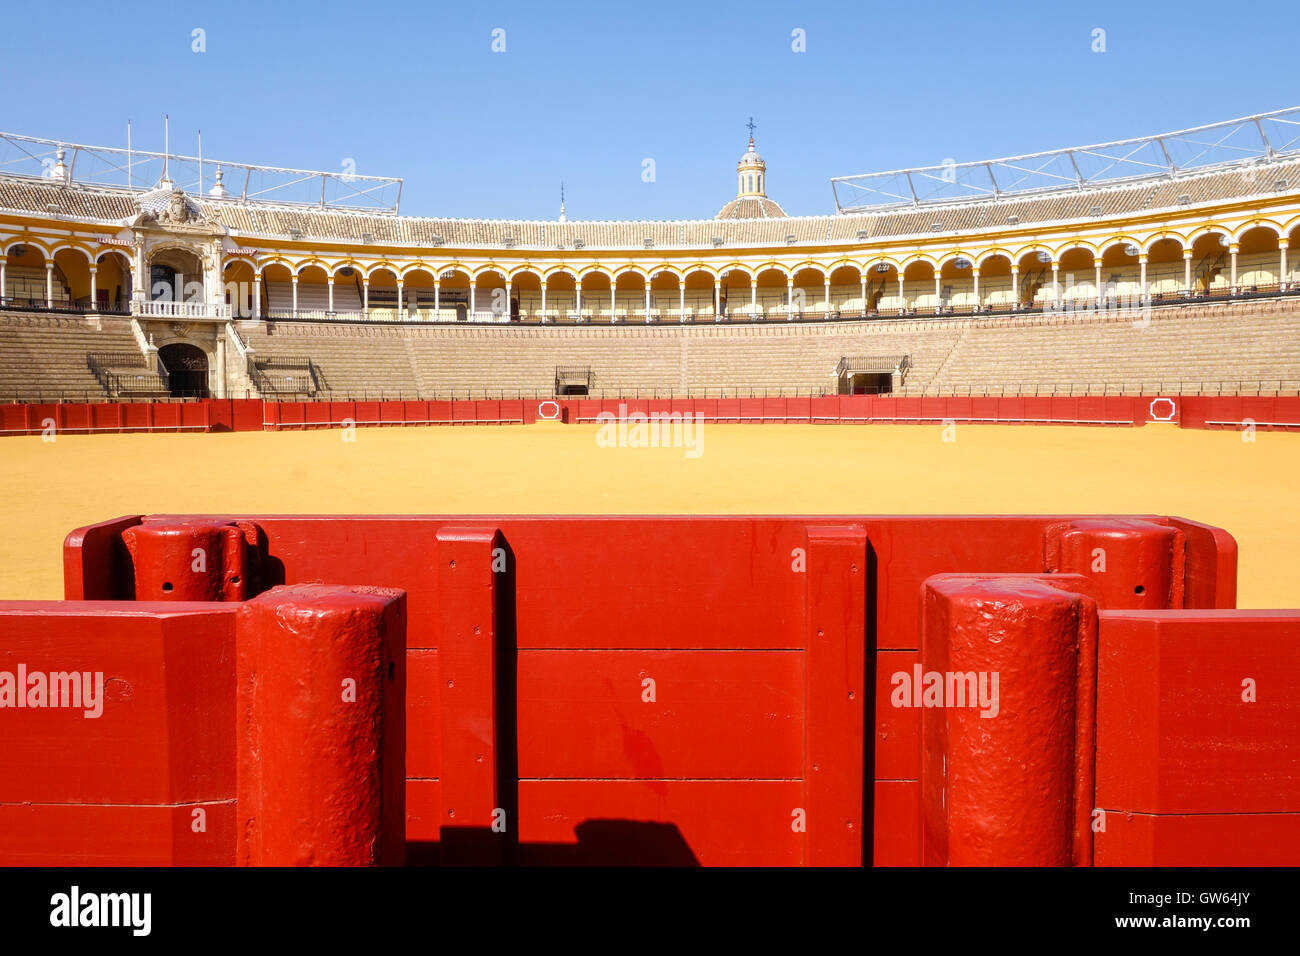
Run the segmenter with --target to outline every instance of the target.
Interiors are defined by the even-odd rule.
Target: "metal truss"
[[[79,144],[0,132],[0,174],[61,179],[72,184],[145,192],[156,188],[167,178],[194,197],[210,198],[219,169],[228,199],[244,202],[284,204],[397,215],[404,180],[398,178],[271,167],[165,153]]]
[[[890,207],[998,198],[1006,195],[1088,188],[1135,180],[1166,178],[1220,167],[1265,162],[1300,153],[1300,106],[1204,126],[1146,137],[977,162],[943,165],[831,178],[838,213],[850,213]]]

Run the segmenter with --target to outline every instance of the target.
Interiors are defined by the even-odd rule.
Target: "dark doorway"
[[[196,346],[184,343],[174,343],[160,348],[159,357],[168,373],[170,396],[175,397],[208,398],[210,394],[208,384],[208,364],[206,354]]]
[[[841,375],[839,393],[853,395],[874,395],[891,393],[893,389],[893,375],[888,373],[849,372]]]
[[[177,270],[171,266],[154,264],[150,266],[150,301],[182,301],[184,297],[181,292],[180,277]]]

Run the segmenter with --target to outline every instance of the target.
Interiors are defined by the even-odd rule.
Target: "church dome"
[[[761,155],[756,152],[750,120],[751,134],[746,151],[737,164],[737,196],[720,210],[715,219],[752,219],[783,218],[787,216],[779,204],[766,196],[766,165]]]

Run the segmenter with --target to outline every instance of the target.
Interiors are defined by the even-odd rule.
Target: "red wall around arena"
[[[1300,397],[951,397],[827,396],[817,398],[468,400],[418,401],[270,402],[259,399],[214,399],[191,402],[0,405],[0,434],[39,434],[52,428],[57,433],[156,431],[247,431],[356,426],[454,424],[529,424],[542,420],[585,424],[634,415],[694,415],[709,423],[982,423],[1138,426],[1154,422],[1173,423],[1185,428],[1274,429],[1300,428]]]

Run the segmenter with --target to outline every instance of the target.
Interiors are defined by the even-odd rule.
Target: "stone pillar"
[[[98,312],[97,295],[97,268],[93,265],[89,268],[90,288],[90,312]]]
[[[1100,259],[1095,259],[1095,274],[1096,302],[1099,309],[1105,297],[1104,291],[1102,285],[1102,264]]]
[[[299,279],[296,274],[291,277],[292,297],[292,313],[296,318],[298,311],[298,285]]]
[[[438,321],[440,317],[440,279],[436,277],[433,282],[434,298],[434,321]]]
[[[0,302],[3,302],[7,297],[7,278],[6,274],[7,264],[7,253],[0,249]]]
[[[644,294],[644,302],[645,322],[648,324],[651,320],[651,298],[650,281],[647,277],[645,281]]]
[[[940,270],[936,268],[934,276],[935,290],[935,296],[936,300],[935,309],[936,315],[942,310],[942,302],[941,297],[942,293],[941,278]]]
[[[715,278],[715,297],[714,308],[715,321],[721,321],[720,299],[721,287],[721,280]]]
[[[363,312],[368,318],[369,307],[368,303],[369,283],[368,277],[363,280],[362,286],[363,296]]]
[[[262,272],[256,272],[254,276],[252,314],[254,320],[260,320],[261,316],[261,294]]]
[[[861,298],[862,304],[861,311],[864,316],[869,310],[869,304],[867,300],[867,289],[868,281],[866,273],[860,273],[860,280]]]
[[[582,322],[582,317],[581,313],[582,305],[581,279],[579,279],[575,286],[575,312],[577,316],[577,321]]]
[[[1235,243],[1229,246],[1230,262],[1230,290],[1235,293],[1238,282],[1238,263],[1237,259],[1239,248]]]
[[[540,287],[541,298],[540,302],[541,316],[541,320],[544,324],[546,321],[546,292],[547,286],[545,277],[543,277]]]
[[[1192,258],[1193,254],[1191,250],[1185,250],[1183,254],[1184,264],[1184,294],[1189,296],[1191,292],[1192,278],[1191,274],[1192,266]]]
[[[1019,306],[1018,266],[1013,264],[1011,268],[1011,278],[1010,287],[1011,291],[1010,304],[1013,309]]]
[[[334,313],[334,278],[332,275],[327,278],[327,291],[328,299],[327,308],[330,313]]]
[[[1148,301],[1147,280],[1147,270],[1148,258],[1146,254],[1141,254],[1139,257],[1139,278],[1140,300],[1144,305]]]
[[[511,281],[508,276],[505,280],[504,321],[508,323],[511,318]]]
[[[905,284],[904,273],[900,270],[898,274],[898,295],[899,299],[898,310],[900,315],[905,314],[906,310],[905,295],[904,296]]]
[[[403,279],[399,276],[396,281],[396,311],[399,321],[402,314],[403,308],[403,288],[404,286]]]
[[[1052,305],[1053,309],[1059,309],[1061,304],[1061,296],[1059,280],[1059,262],[1054,261],[1051,263],[1052,275]]]
[[[46,285],[45,302],[47,310],[52,308],[53,282],[53,277],[54,263],[52,259],[46,261]]]
[[[685,301],[684,278],[679,279],[679,322],[684,322],[686,317],[685,312]]]
[[[824,298],[825,302],[824,307],[824,313],[828,315],[832,311],[831,302],[831,283],[828,275],[824,280]]]
[[[1288,280],[1288,257],[1289,239],[1281,239],[1279,242],[1280,262],[1279,271],[1279,288],[1284,288]]]
[[[982,306],[980,299],[979,281],[980,275],[980,271],[978,267],[972,268],[974,308],[974,311],[980,311]]]

